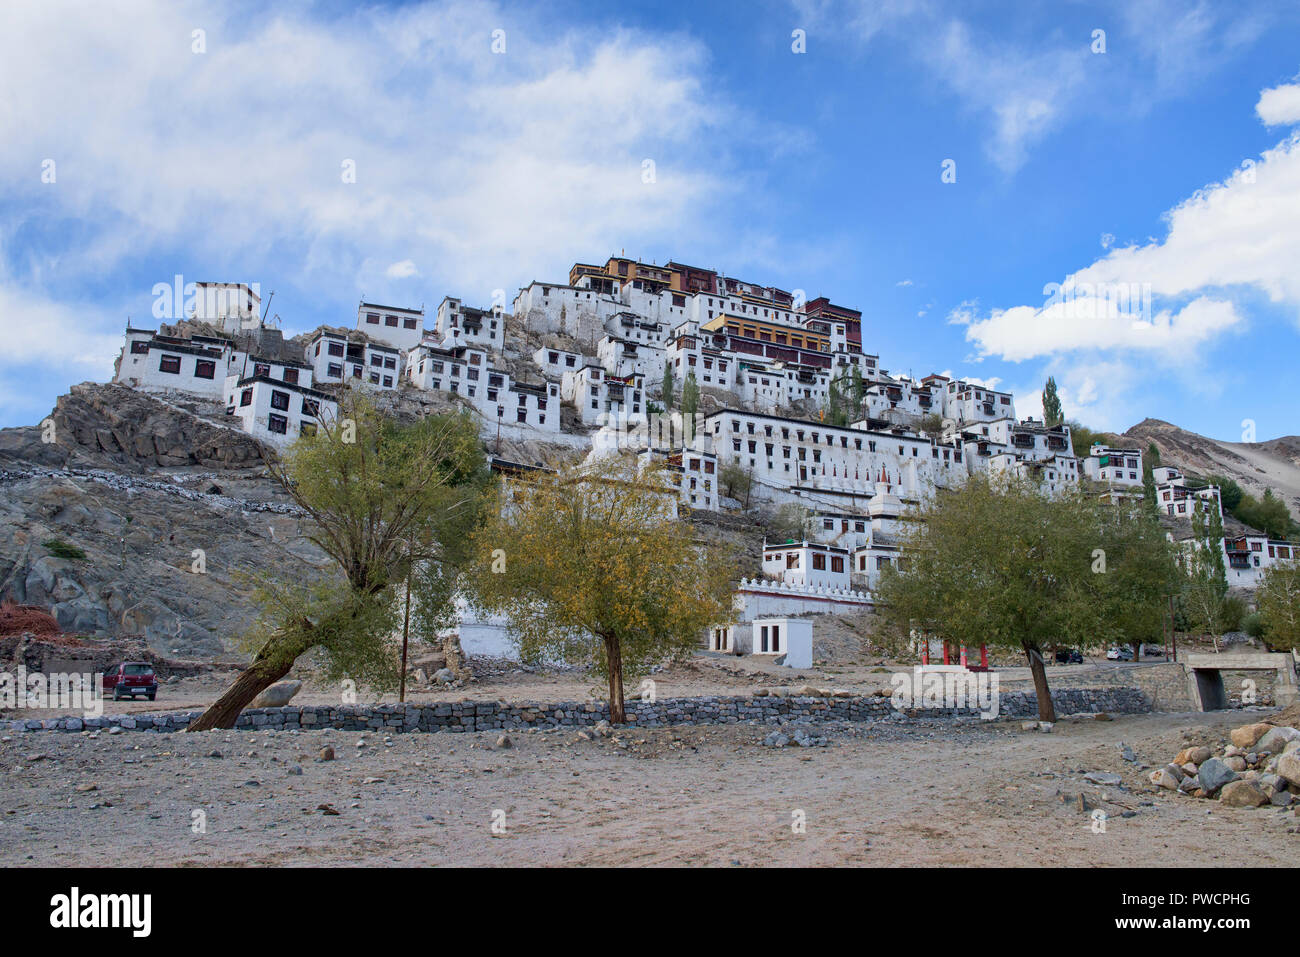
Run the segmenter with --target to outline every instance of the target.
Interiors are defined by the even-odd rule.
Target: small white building
[[[504,317],[499,309],[485,310],[464,306],[459,298],[445,297],[438,307],[435,325],[435,333],[445,346],[460,345],[473,345],[500,351],[504,345]]]
[[[778,545],[764,544],[762,567],[764,576],[787,584],[817,588],[850,589],[849,549],[805,540]]]
[[[1186,478],[1178,468],[1166,466],[1152,468],[1157,506],[1169,515],[1190,520],[1198,504],[1210,509],[1222,520],[1221,490],[1216,485],[1189,485]]]
[[[196,336],[188,339],[159,335],[153,331],[127,327],[122,353],[117,360],[113,381],[128,386],[145,390],[174,391],[218,401],[222,400],[224,381],[241,357],[231,340],[216,337]]]
[[[751,653],[757,655],[785,656],[784,665],[795,669],[807,669],[812,667],[812,620],[803,618],[755,618],[752,623],[752,640]]]

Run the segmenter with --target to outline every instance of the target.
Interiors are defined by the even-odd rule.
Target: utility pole
[[[504,411],[504,406],[498,404],[497,411],[498,417],[497,432],[495,450],[495,454],[499,455],[500,451],[501,431],[501,427]]]

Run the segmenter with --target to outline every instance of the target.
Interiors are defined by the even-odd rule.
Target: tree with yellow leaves
[[[624,681],[644,674],[653,664],[688,656],[704,630],[731,618],[735,558],[705,549],[695,541],[691,526],[677,518],[677,492],[666,467],[642,468],[617,456],[595,466],[506,480],[486,525],[475,535],[477,560],[472,576],[473,600],[482,610],[505,616],[525,662],[557,660],[588,664],[608,681],[611,723],[625,722]]]

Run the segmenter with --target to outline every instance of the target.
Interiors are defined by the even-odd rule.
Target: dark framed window
[[[303,415],[313,417],[318,417],[319,411],[319,406],[317,401],[303,396],[301,407],[301,411]]]
[[[149,343],[146,341],[140,340],[142,341],[133,341],[131,344],[131,354],[147,354],[149,351]]]
[[[288,422],[287,417],[273,413],[269,415],[268,424],[269,431],[278,434],[287,434],[287,426]]]
[[[304,421],[300,423],[300,434],[304,436],[313,436],[317,434],[318,428],[316,424]]]
[[[283,381],[290,384],[297,384],[299,380],[299,370],[292,368],[285,368],[283,375]]]
[[[417,320],[414,318],[405,318],[403,321],[403,325],[405,329],[410,330],[416,329],[417,325]]]
[[[366,322],[369,324],[378,324],[380,320],[379,314],[373,313],[367,313],[366,318]]]
[[[395,328],[398,326],[398,317],[390,315],[386,315],[385,318],[385,326]]]
[[[179,356],[169,356],[165,355],[160,358],[160,364],[159,368],[162,373],[179,374],[180,370],[181,360]]]
[[[250,405],[252,400],[252,389],[245,389],[241,391],[240,402],[240,406],[245,407]]]
[[[288,410],[289,406],[289,393],[275,390],[271,394],[271,407],[278,410]]]
[[[195,369],[195,378],[210,379],[215,379],[215,361],[211,360],[196,360]]]
[[[334,357],[343,357],[345,353],[344,344],[337,342],[330,342],[328,345],[328,355]]]
[[[341,377],[343,373],[343,366],[337,363],[329,363],[327,370],[327,375],[336,378]]]
[[[520,423],[526,423],[527,413],[526,408],[519,408],[517,411],[517,421]]]

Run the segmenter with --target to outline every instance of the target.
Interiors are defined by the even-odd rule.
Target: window
[[[195,366],[195,377],[205,379],[214,379],[215,375],[215,362],[211,360],[197,360]]]
[[[276,390],[272,391],[271,402],[271,407],[278,410],[287,410],[289,407],[289,393]]]
[[[269,431],[278,434],[287,434],[287,417],[273,413],[269,415],[268,424]]]
[[[318,417],[319,413],[318,401],[303,397],[301,407],[301,413],[306,416],[313,417]]]
[[[366,313],[366,320],[367,324],[378,325],[380,316],[376,313]]]
[[[252,400],[252,389],[245,389],[241,391],[240,404],[241,407],[245,407],[250,405]]]
[[[160,364],[159,368],[162,373],[179,374],[181,361],[179,356],[169,356],[163,355],[160,360]]]
[[[318,429],[316,423],[304,422],[300,422],[300,434],[304,436],[313,436],[317,434]]]
[[[283,372],[283,381],[290,384],[297,384],[299,380],[299,370],[292,368],[285,368]]]
[[[380,383],[380,378],[379,373],[375,372],[369,373],[369,382],[376,385]]]
[[[140,340],[142,341],[133,341],[131,344],[131,354],[147,354],[149,351],[149,342]]]
[[[387,327],[396,328],[398,325],[398,317],[390,315],[385,315],[385,324]]]
[[[330,342],[327,349],[328,355],[334,357],[340,357],[344,356],[344,344],[337,342]]]
[[[396,368],[396,361],[395,357],[385,357],[384,362],[384,369],[393,370]]]
[[[254,376],[261,376],[270,377],[270,365],[265,363],[254,363]]]
[[[823,554],[814,554],[812,564],[814,570],[826,570],[826,556]]]
[[[844,559],[840,556],[832,556],[831,563],[831,571],[837,573],[842,573],[844,570]]]
[[[383,357],[377,354],[372,354],[370,358],[370,365],[374,366],[378,366],[382,367],[383,363]]]
[[[414,330],[417,326],[417,320],[414,318],[405,318],[403,321],[403,327],[408,330]]]
[[[343,370],[342,366],[337,363],[329,363],[327,370],[327,376],[334,378],[339,378],[342,376]]]
[[[521,423],[525,423],[527,416],[527,409],[522,407],[517,410],[517,422]]]

